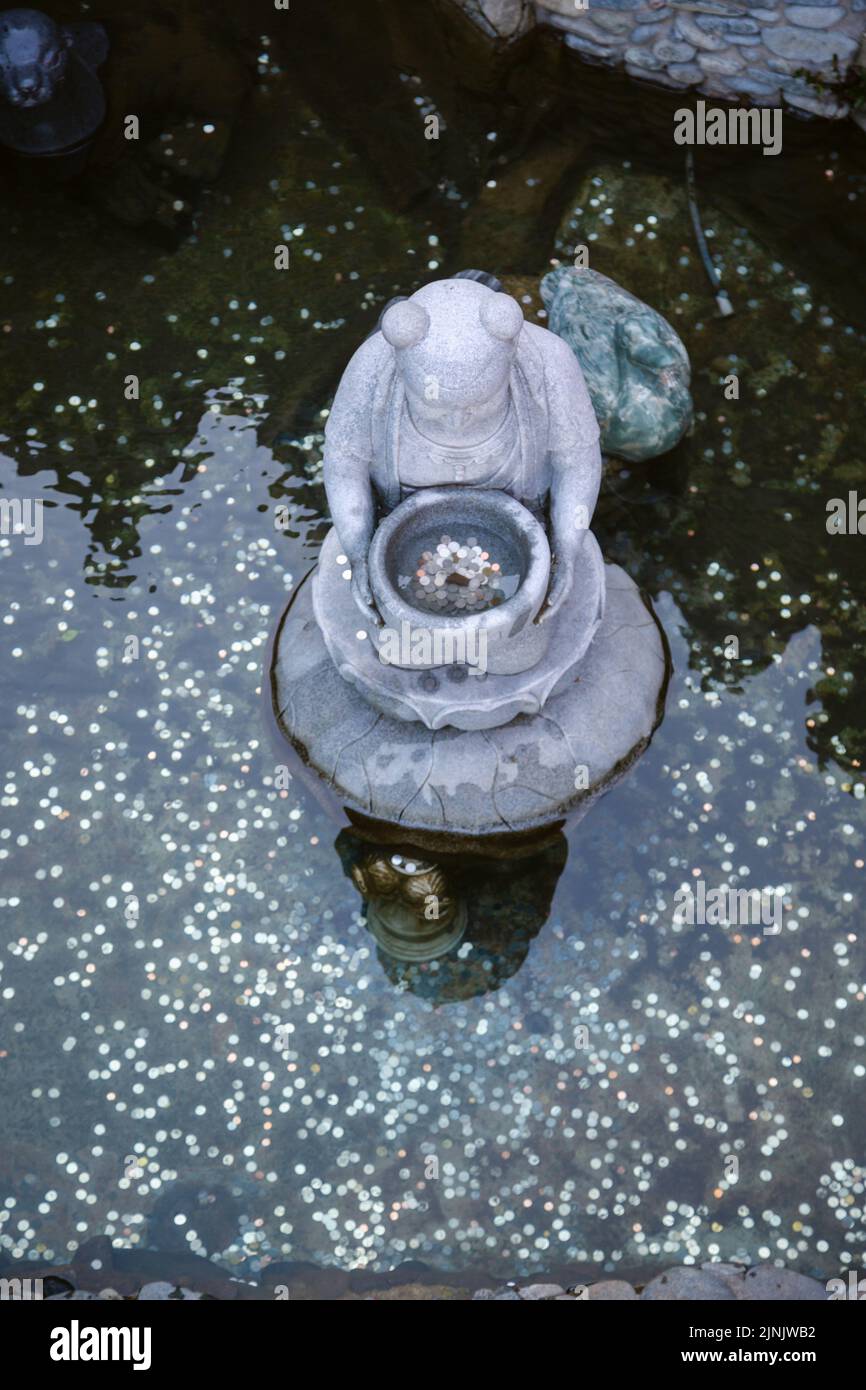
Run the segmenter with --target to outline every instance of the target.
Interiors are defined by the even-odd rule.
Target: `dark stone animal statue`
[[[19,8],[0,12],[0,143],[22,155],[39,156],[55,155],[76,149],[91,140],[105,115],[105,100],[96,70],[107,58],[108,42],[103,27],[89,22],[61,26],[38,10]]]

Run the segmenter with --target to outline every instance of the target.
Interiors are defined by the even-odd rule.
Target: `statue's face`
[[[394,305],[383,318],[382,331],[396,352],[398,366],[413,413],[428,420],[440,419],[456,430],[467,427],[480,418],[488,419],[504,401],[523,317],[518,304],[506,294],[495,293],[477,282],[466,280],[446,280],[427,285],[409,300]]]
[[[0,84],[3,96],[13,107],[24,109],[39,106],[50,100],[64,75],[68,59],[69,35],[49,19],[37,11],[20,9],[0,13]]]
[[[489,355],[486,361],[473,360],[471,355],[453,362],[431,354],[420,353],[405,363],[402,372],[406,392],[413,411],[429,419],[448,418],[456,428],[469,425],[492,404],[502,399],[507,389],[512,361],[512,354],[497,352]]]

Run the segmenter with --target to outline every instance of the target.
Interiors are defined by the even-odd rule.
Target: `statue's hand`
[[[354,600],[366,620],[372,619],[377,626],[382,626],[382,620],[376,608],[369,582],[368,564],[365,558],[360,557],[351,561],[352,578],[351,585]]]
[[[553,582],[548,592],[546,603],[537,621],[541,623],[546,623],[556,616],[571,591],[574,572],[574,567],[571,558],[563,556],[556,559]]]

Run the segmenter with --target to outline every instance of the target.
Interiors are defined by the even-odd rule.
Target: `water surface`
[[[91,198],[40,184],[8,208],[2,254],[4,377],[3,499],[44,499],[42,545],[2,536],[4,706],[2,768],[2,1259],[63,1262],[90,1236],[107,1233],[118,1248],[163,1251],[168,1273],[194,1254],[252,1278],[286,1259],[382,1270],[411,1258],[453,1271],[615,1270],[645,1278],[664,1264],[738,1255],[828,1276],[862,1261],[864,1162],[863,772],[863,538],[827,534],[826,502],[862,484],[864,291],[853,275],[866,169],[861,131],[787,124],[780,158],[730,150],[698,165],[704,220],[737,312],[717,319],[688,225],[681,160],[668,135],[675,99],[581,67],[546,40],[523,56],[502,88],[448,73],[434,44],[408,30],[375,92],[346,32],[316,93],[297,53],[267,67],[235,126],[221,171],[193,192],[194,218],[169,244],[118,223]],[[642,762],[581,823],[527,859],[447,866],[470,920],[463,943],[437,962],[402,964],[378,951],[348,872],[364,848],[305,787],[270,718],[266,673],[269,640],[293,588],[313,563],[327,526],[320,433],[340,370],[391,295],[471,264],[502,274],[535,316],[539,276],[582,240],[594,264],[670,317],[693,357],[696,430],[672,456],[642,469],[611,463],[594,525],[604,550],[652,595],[676,665],[664,722]],[[784,900],[783,931],[674,923],[674,892],[701,877],[711,886],[770,888]],[[443,112],[442,143],[424,142],[423,113]],[[386,111],[394,118],[390,168],[380,135]],[[291,269],[274,269],[274,245],[290,245]],[[728,374],[739,376],[739,400],[723,396]]]

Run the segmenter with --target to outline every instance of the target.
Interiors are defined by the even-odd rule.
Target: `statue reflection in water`
[[[428,852],[411,847],[374,844],[351,829],[343,829],[334,843],[344,870],[366,902],[366,926],[377,943],[379,962],[392,983],[434,1003],[455,1002],[494,991],[519,970],[532,942],[548,918],[556,886],[568,857],[568,842],[560,832],[546,838],[543,844],[503,857],[444,853],[433,860]]]

